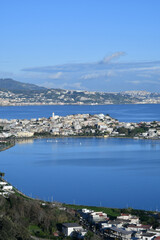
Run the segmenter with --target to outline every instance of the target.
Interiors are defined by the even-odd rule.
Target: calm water
[[[79,138],[67,138],[63,139],[50,139],[36,140],[30,143],[18,144],[14,147],[1,153],[0,167],[2,171],[6,172],[7,180],[28,195],[47,200],[57,200],[62,202],[91,205],[114,207],[130,207],[153,210],[160,209],[160,190],[159,186],[160,178],[160,141],[121,139]]]
[[[22,119],[26,118],[28,119],[32,118],[47,117],[47,118],[51,116],[53,111],[56,115],[65,116],[71,114],[86,113],[95,114],[102,113],[106,114],[110,114],[110,116],[116,118],[120,121],[131,122],[152,121],[156,120],[160,121],[160,104],[154,104],[138,105],[134,104],[136,105],[111,105],[89,106],[78,106],[80,105],[74,106],[28,106],[4,107],[0,107],[0,118],[15,119],[15,118]]]
[[[36,140],[29,143],[18,144],[14,147],[4,152],[0,152],[0,170],[5,172],[7,180],[28,195],[47,200],[57,200],[62,202],[91,205],[114,207],[130,207],[153,210],[160,209],[160,190],[159,186],[160,180],[160,141],[124,139],[74,138],[60,139]],[[120,121],[133,122],[160,120],[160,105],[107,105],[105,106],[40,106],[6,107],[0,107],[0,118],[5,118],[10,119],[17,118],[22,119],[27,118],[50,117],[53,111],[56,115],[64,116],[69,114],[86,113],[94,114],[99,113],[109,114]]]

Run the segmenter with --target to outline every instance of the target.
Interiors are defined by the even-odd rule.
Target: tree
[[[85,240],[89,240],[94,236],[93,232],[90,231],[89,230],[85,236]]]
[[[5,175],[5,173],[1,172],[0,173],[0,177],[4,177]]]

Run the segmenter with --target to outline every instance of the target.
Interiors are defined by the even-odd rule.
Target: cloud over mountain
[[[157,91],[157,87],[160,83],[160,61],[140,62],[127,62],[113,61],[126,54],[122,52],[116,52],[106,57],[102,61],[83,63],[75,63],[58,65],[50,66],[46,66],[31,68],[26,68],[22,70],[23,72],[37,74],[41,75],[41,79],[39,80],[39,84],[45,86],[45,84],[55,87],[63,87],[70,89],[84,89],[100,91],[115,91],[138,90]]]

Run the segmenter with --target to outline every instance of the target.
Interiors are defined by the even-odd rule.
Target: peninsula
[[[64,116],[58,116],[53,113],[51,117],[47,118],[29,119],[16,119],[10,120],[4,119],[0,119],[0,138],[2,143],[8,140],[14,139],[29,138],[54,137],[109,137],[128,137],[138,139],[160,139],[160,121],[133,123],[120,122],[108,115],[100,114],[91,115],[89,114],[80,114]]]

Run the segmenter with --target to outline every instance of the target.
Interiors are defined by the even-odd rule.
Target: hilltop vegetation
[[[24,83],[17,81],[16,81],[12,79],[8,78],[6,79],[0,79],[0,90],[18,91],[19,89],[19,93],[21,91],[39,91],[37,90],[41,91],[46,89],[45,88],[37,86],[37,85],[32,84]]]

